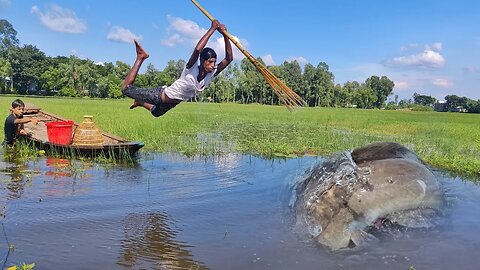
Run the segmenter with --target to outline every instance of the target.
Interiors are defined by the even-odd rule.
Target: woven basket
[[[72,145],[96,146],[104,145],[104,139],[99,129],[95,125],[93,121],[93,116],[85,115],[83,121],[76,129],[74,133]]]

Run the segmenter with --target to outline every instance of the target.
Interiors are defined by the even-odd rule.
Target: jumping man
[[[210,28],[198,42],[179,79],[169,86],[163,86],[152,89],[140,89],[132,85],[144,60],[148,58],[149,54],[142,47],[137,40],[134,40],[137,55],[135,62],[124,80],[122,87],[122,92],[127,96],[134,99],[131,109],[141,106],[150,111],[153,116],[158,117],[164,114],[181,102],[188,100],[203,91],[215,77],[229,65],[233,59],[232,47],[226,33],[226,27],[217,20],[213,20]],[[217,55],[214,50],[205,46],[216,29],[223,35],[225,43],[225,58],[216,66]],[[199,66],[195,65],[199,59]]]

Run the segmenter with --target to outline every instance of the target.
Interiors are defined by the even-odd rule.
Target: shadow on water
[[[477,269],[478,259],[475,253],[480,247],[480,236],[477,229],[480,218],[480,188],[476,184],[440,171],[434,172],[444,187],[448,202],[447,213],[442,224],[430,230],[411,230],[364,248],[332,253],[294,230],[294,210],[290,207],[295,183],[301,180],[307,170],[322,159],[313,157],[268,160],[244,155],[229,155],[201,159],[166,154],[141,157],[134,166],[109,166],[92,163],[42,157],[35,161],[22,162],[0,159],[0,199],[6,210],[2,220],[8,240],[16,248],[5,261],[8,247],[4,236],[0,241],[0,260],[7,265],[34,262],[39,269],[306,269],[408,269],[412,266],[418,269]]]

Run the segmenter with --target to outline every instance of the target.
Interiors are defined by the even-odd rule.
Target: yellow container
[[[100,146],[104,144],[104,140],[101,132],[95,125],[93,121],[93,116],[85,115],[83,121],[76,129],[74,133],[72,145],[92,146]]]

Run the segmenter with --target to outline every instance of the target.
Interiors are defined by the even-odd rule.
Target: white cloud
[[[217,52],[217,60],[223,59],[225,50],[225,42],[223,37],[219,38],[215,40],[217,41],[206,44]],[[234,58],[234,60],[241,60],[245,57],[241,51],[233,44],[231,44]],[[233,37],[244,49],[247,43],[246,41],[239,40],[238,37],[234,36]],[[199,40],[194,40],[195,45],[198,41]]]
[[[409,83],[404,81],[394,81],[395,87],[393,88],[398,89],[408,89],[409,87]]]
[[[439,87],[446,88],[452,86],[452,82],[450,80],[443,78],[435,78],[431,80],[431,84],[432,84]]]
[[[198,24],[192,21],[169,15],[166,17],[170,24],[167,28],[168,36],[160,41],[161,44],[168,47],[174,47],[185,44],[194,47],[198,41],[208,30],[199,26]],[[223,59],[225,50],[225,43],[222,35],[222,37],[216,39],[212,37],[206,46],[216,50],[218,59]],[[234,60],[240,60],[244,58],[243,54],[233,43],[232,46],[234,56]],[[248,45],[247,41],[232,35],[235,40],[244,48]]]
[[[160,41],[161,44],[168,47],[174,47],[185,42],[185,38],[184,38],[177,33],[170,35],[169,37]]]
[[[426,49],[431,50],[437,51],[438,52],[442,50],[442,43],[438,42],[436,42],[431,45],[426,45]]]
[[[290,57],[286,59],[287,62],[291,62],[296,61],[301,65],[304,65],[308,63],[308,60],[305,58],[301,56],[297,56],[299,57]]]
[[[74,11],[67,9],[61,7],[57,5],[52,5],[43,13],[36,5],[31,7],[31,13],[36,14],[40,20],[43,25],[50,29],[54,31],[65,33],[77,34],[85,32],[87,30],[87,26],[85,22],[77,17]]]
[[[425,45],[423,52],[414,52],[408,55],[396,57],[385,62],[386,65],[398,67],[419,67],[440,68],[445,65],[445,60],[440,52],[442,49],[442,43],[438,42],[429,45]],[[415,43],[407,46],[400,49],[401,51],[405,51],[415,49],[419,47]]]
[[[422,53],[405,56],[397,57],[393,58],[390,62],[392,66],[422,66],[435,68],[439,68],[444,66],[445,62],[444,58],[440,53],[430,50],[424,50]]]
[[[144,38],[140,35],[136,35],[129,30],[118,26],[115,26],[111,27],[109,32],[107,35],[107,39],[110,40],[118,42],[128,43],[132,43],[134,39],[141,40]]]
[[[265,64],[265,65],[269,66],[276,65],[271,54],[269,54],[261,57]]]
[[[181,18],[168,16],[168,18],[170,22],[170,26],[172,30],[177,32],[189,38],[196,39],[202,38],[203,34],[208,30],[206,29],[201,27],[196,23],[192,21],[183,19]]]
[[[202,28],[196,23],[192,21],[169,15],[167,15],[167,20],[169,21],[169,25],[167,29],[169,34],[167,38],[161,40],[160,43],[165,46],[170,47],[174,47],[178,45],[185,44],[193,45],[194,46],[207,30],[207,29]]]

